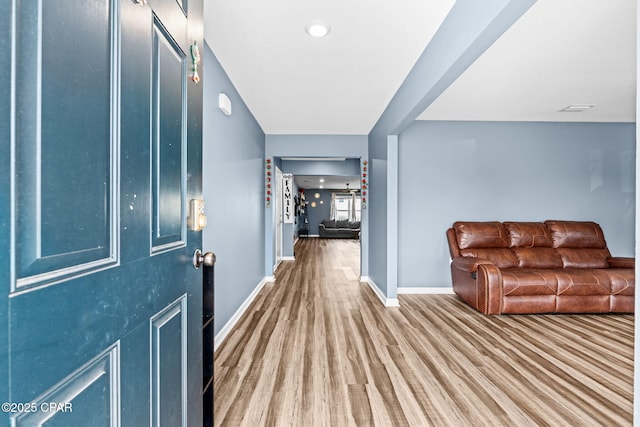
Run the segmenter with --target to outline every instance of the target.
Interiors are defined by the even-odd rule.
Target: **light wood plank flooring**
[[[453,295],[400,295],[400,308],[384,308],[367,285],[359,282],[359,242],[350,240],[311,239],[300,240],[296,246],[296,261],[285,261],[277,270],[275,283],[266,286],[215,354],[215,424],[221,426],[628,426],[632,425],[633,375],[633,315],[551,315],[483,316],[465,305]]]

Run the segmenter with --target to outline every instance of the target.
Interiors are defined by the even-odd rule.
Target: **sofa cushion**
[[[338,221],[335,221],[337,229],[338,228],[349,228],[349,221],[347,220],[337,220]]]
[[[355,230],[360,229],[360,221],[353,221],[349,223],[349,226],[350,228]]]
[[[321,224],[323,224],[325,228],[336,228],[336,221],[334,220],[322,220]]]
[[[535,269],[514,268],[502,270],[503,288],[503,296],[528,295],[557,295],[558,283],[557,275],[550,269]]]
[[[595,248],[602,249],[606,248],[606,244],[603,232],[600,226],[594,222],[588,222],[547,220],[545,223],[549,228],[553,242],[554,247],[559,248]]]
[[[555,248],[541,247],[516,247],[512,249],[518,260],[518,266],[525,268],[563,268],[563,259]]]
[[[595,249],[587,248],[583,249],[577,248],[558,248],[556,249],[563,261],[563,267],[568,268],[608,268],[608,263],[607,259],[610,255],[608,249]]]
[[[504,225],[500,222],[456,222],[452,225],[456,232],[457,242],[460,249],[481,248],[508,248],[510,244],[508,233]]]
[[[579,296],[602,295],[611,295],[611,277],[606,274],[600,274],[597,269],[580,269],[566,268],[557,271],[558,281],[558,295],[574,295]]]
[[[544,223],[538,222],[505,222],[504,224],[509,234],[510,243],[512,247],[553,247],[553,242],[548,228]]]
[[[550,294],[583,296],[594,295],[610,295],[614,281],[616,288],[622,290],[628,282],[626,278],[609,274],[606,270],[576,269],[537,269],[516,268],[502,270],[503,282],[503,291],[505,296],[522,295],[546,295]]]
[[[609,283],[612,295],[633,296],[635,292],[635,271],[632,269],[620,269],[609,268],[605,269],[594,269],[590,270],[596,279],[601,282]]]

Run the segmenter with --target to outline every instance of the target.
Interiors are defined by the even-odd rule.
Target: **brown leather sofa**
[[[452,259],[451,266],[453,290],[463,301],[484,314],[573,313],[634,313],[635,267],[635,258],[612,257],[607,247],[601,227],[595,222],[549,221],[543,222],[457,222],[446,232]]]

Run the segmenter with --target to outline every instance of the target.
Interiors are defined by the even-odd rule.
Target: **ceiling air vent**
[[[595,107],[595,105],[593,104],[572,104],[558,111],[563,112],[583,112]]]

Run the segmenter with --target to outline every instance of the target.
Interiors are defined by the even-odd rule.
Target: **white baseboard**
[[[255,298],[261,289],[268,283],[276,281],[274,276],[266,276],[261,281],[241,305],[229,320],[214,337],[214,352],[219,347],[243,315]]]
[[[397,294],[454,294],[452,287],[397,287]]]
[[[398,298],[387,298],[384,294],[371,278],[367,276],[361,276],[360,281],[368,284],[385,307],[397,307],[400,305]]]
[[[282,261],[295,261],[295,256],[283,256],[282,259]]]

